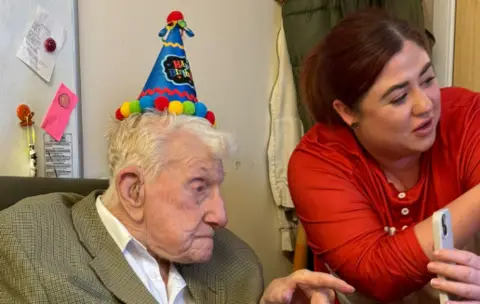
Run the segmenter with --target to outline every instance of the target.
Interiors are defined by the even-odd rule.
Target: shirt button
[[[401,192],[398,194],[398,198],[401,199],[405,198],[406,196],[407,195],[403,192]]]
[[[402,230],[404,230],[408,228],[408,226],[406,225],[402,227]]]
[[[401,214],[405,216],[409,214],[409,209],[408,208],[404,208],[401,210]]]

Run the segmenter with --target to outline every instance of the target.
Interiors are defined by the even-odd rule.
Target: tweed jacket
[[[156,302],[133,271],[102,223],[95,208],[95,200],[101,191],[95,191],[86,197],[70,193],[54,193],[27,198],[0,213],[0,303],[124,303],[131,304],[135,303],[152,304]],[[215,245],[211,261],[203,264],[176,265],[186,282],[188,290],[197,304],[257,304],[263,292],[262,268],[257,257],[250,247],[227,229],[219,229],[215,236]]]

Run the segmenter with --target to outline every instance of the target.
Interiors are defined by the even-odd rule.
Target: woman
[[[304,100],[317,123],[303,138],[292,155],[289,166],[289,187],[299,217],[306,231],[310,246],[315,254],[315,270],[334,273],[354,287],[358,292],[349,298],[354,304],[374,302],[427,303],[438,303],[433,287],[437,289],[446,288],[463,296],[461,289],[451,290],[452,286],[436,280],[429,284],[435,274],[447,272],[451,278],[471,285],[469,298],[480,300],[480,275],[475,271],[480,265],[457,266],[453,270],[445,264],[432,263],[428,269],[429,262],[437,259],[448,262],[462,257],[468,253],[455,251],[434,255],[431,214],[441,208],[450,208],[456,248],[463,248],[472,241],[480,230],[480,143],[480,95],[461,88],[439,88],[423,34],[403,22],[376,10],[364,10],[348,16],[335,27],[305,60],[302,78]],[[477,263],[477,256],[469,262]]]

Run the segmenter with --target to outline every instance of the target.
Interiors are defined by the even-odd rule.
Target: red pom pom
[[[212,125],[216,124],[215,123],[215,116],[213,112],[209,111],[208,111],[205,117],[208,121],[209,120]]]
[[[118,108],[115,113],[116,118],[121,121],[122,120],[125,118],[122,114],[120,110],[120,108]]]
[[[156,98],[154,102],[155,108],[159,111],[163,111],[167,109],[169,105],[169,101],[166,97],[162,96],[161,96],[157,98]]]
[[[174,21],[183,20],[184,18],[183,14],[179,11],[173,11],[168,15],[167,19],[167,23],[174,22]]]

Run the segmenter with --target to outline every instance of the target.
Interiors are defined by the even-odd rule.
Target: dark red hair
[[[347,16],[335,26],[304,60],[301,75],[301,86],[303,102],[305,103],[314,119],[318,122],[329,124],[342,124],[343,122],[332,106],[333,101],[337,99],[341,101],[352,109],[357,109],[358,104],[374,83],[388,61],[402,49],[405,40],[413,41],[427,51],[429,50],[425,34],[405,21],[391,16],[381,9],[367,9],[357,11]]]

